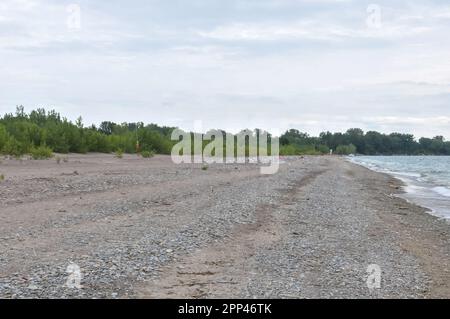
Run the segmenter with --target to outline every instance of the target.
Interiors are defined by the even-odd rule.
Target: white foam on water
[[[404,189],[407,193],[416,194],[423,194],[427,189],[428,188],[412,184],[409,180],[401,180],[406,183],[406,187],[405,185]]]
[[[446,187],[438,186],[440,187],[436,187],[432,188],[432,190],[441,195],[446,197],[450,197],[450,189]]]
[[[422,175],[418,173],[406,172],[391,171],[392,175],[393,174],[404,176],[418,178],[422,177]]]

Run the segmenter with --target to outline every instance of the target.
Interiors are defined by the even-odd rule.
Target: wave
[[[436,187],[432,188],[432,190],[441,195],[446,197],[450,197],[450,189],[446,187],[438,186],[440,187]]]
[[[405,194],[398,195],[407,200],[424,207],[430,209],[432,214],[439,217],[450,219],[450,177],[447,175],[450,170],[450,161],[442,163],[442,158],[436,158],[432,159],[428,158],[392,156],[393,157],[352,157],[347,159],[351,162],[357,164],[375,171],[385,173],[397,178],[405,184],[403,188]],[[435,168],[444,165],[444,169]]]

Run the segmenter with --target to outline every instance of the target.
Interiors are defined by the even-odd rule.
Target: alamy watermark
[[[68,14],[66,21],[66,25],[69,30],[74,31],[81,29],[81,8],[79,4],[72,3],[74,4],[70,4],[66,7],[66,11]]]
[[[368,266],[366,271],[368,276],[366,281],[367,287],[371,290],[376,289],[380,289],[381,287],[381,277],[382,273],[381,268],[378,264],[372,264]]]
[[[178,142],[172,149],[171,155],[172,161],[176,164],[186,163],[207,164],[212,164],[217,163],[226,164],[247,163],[252,162],[262,164],[260,171],[262,175],[274,174],[278,172],[280,162],[279,155],[279,138],[270,135],[268,132],[260,130],[245,130],[235,135],[219,130],[211,130],[204,134],[187,132],[177,129],[172,132],[171,139]]]
[[[377,4],[371,4],[367,7],[367,11],[366,9],[368,15],[366,20],[366,24],[368,28],[373,29],[380,29],[382,26],[382,19],[381,15],[382,13],[381,6]]]
[[[67,288],[74,289],[80,289],[82,288],[81,284],[82,276],[81,269],[77,264],[73,263],[72,263],[67,266],[66,273],[67,271],[68,275],[65,285]]]

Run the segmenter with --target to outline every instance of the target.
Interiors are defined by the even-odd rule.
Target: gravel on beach
[[[0,160],[0,172],[5,178],[0,184],[0,298],[450,298],[450,224],[429,214],[425,210],[396,196],[401,192],[401,183],[388,175],[380,174],[333,156],[285,158],[277,175],[261,175],[258,164],[201,165],[197,164],[174,165],[169,156],[157,156],[148,160],[127,154],[121,159],[102,154],[68,155],[68,161]],[[372,278],[380,278],[379,286],[370,285]],[[81,287],[72,286],[79,278]],[[382,271],[378,277],[374,268]]]

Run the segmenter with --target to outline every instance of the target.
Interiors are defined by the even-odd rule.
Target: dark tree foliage
[[[438,136],[432,139],[426,138],[422,138],[417,141],[413,135],[399,133],[383,134],[378,132],[372,131],[364,133],[362,129],[353,128],[344,133],[338,133],[324,132],[317,138],[309,136],[296,130],[289,130],[279,138],[284,149],[288,146],[291,153],[303,154],[302,149],[314,147],[315,150],[325,153],[321,148],[325,146],[339,154],[343,154],[354,153],[366,155],[450,155],[450,142],[447,142],[442,136]]]

